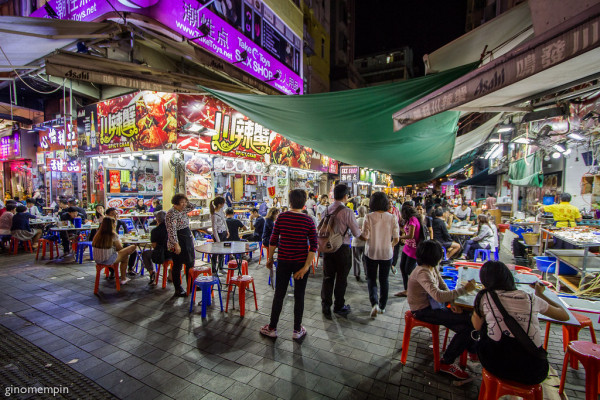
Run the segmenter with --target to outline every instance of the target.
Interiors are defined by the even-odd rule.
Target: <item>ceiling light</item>
[[[140,157],[144,160],[148,159],[147,158],[147,155],[145,154],[144,154]]]
[[[501,141],[497,138],[491,138],[489,141],[489,142],[494,143],[498,143]]]
[[[509,126],[504,126],[498,129],[498,131],[499,133],[508,132],[513,130],[513,127]]]
[[[585,138],[581,135],[577,133],[571,133],[566,136],[568,137],[575,140],[584,140]]]
[[[566,151],[566,148],[561,144],[556,144],[552,147],[557,150],[557,151],[562,153]]]
[[[556,159],[560,158],[561,154],[559,152],[555,152],[553,153],[552,154],[552,158]]]
[[[523,137],[521,137],[514,140],[514,143],[525,144],[530,144],[531,142],[531,140]]]
[[[130,160],[135,160],[135,158],[132,153],[129,157]]]

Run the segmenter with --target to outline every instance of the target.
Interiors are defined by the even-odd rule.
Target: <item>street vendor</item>
[[[556,227],[571,227],[576,226],[576,222],[580,222],[582,220],[582,216],[578,208],[570,204],[572,196],[568,193],[562,193],[560,196],[560,203],[540,207],[541,212],[549,212],[553,214],[553,218],[555,222]]]

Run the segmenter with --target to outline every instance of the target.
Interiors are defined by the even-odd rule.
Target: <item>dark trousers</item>
[[[417,263],[416,259],[409,257],[404,251],[401,256],[400,263],[400,269],[402,276],[404,288],[406,291],[408,283],[408,278],[409,276],[415,268]]]
[[[276,329],[285,299],[290,277],[304,266],[304,262],[298,262],[278,260],[276,269],[275,290],[272,306],[271,317],[269,325],[271,329]],[[302,319],[304,308],[304,301],[305,293],[309,272],[307,272],[301,280],[294,280],[294,330],[299,331],[301,328]]]
[[[190,278],[188,274],[189,269],[194,267],[195,259],[195,255],[194,244],[191,232],[188,228],[176,231],[181,250],[180,254],[172,254],[173,259],[172,276],[173,284],[176,292],[182,291],[181,280],[181,271],[184,264],[186,266],[185,270],[186,280]]]
[[[60,231],[60,236],[64,254],[66,254],[70,253],[71,249],[70,243],[69,236],[67,231]]]
[[[472,240],[468,240],[465,244],[464,251],[463,249],[463,254],[468,258],[466,259],[470,259],[474,258],[474,256],[475,250],[479,249],[483,249],[483,247],[477,242]]]
[[[471,338],[471,333],[474,329],[471,322],[471,314],[465,312],[457,314],[446,308],[438,309],[432,309],[430,307],[413,312],[414,317],[419,320],[425,322],[445,326],[456,333],[451,340],[442,358],[442,362],[446,364],[450,364],[466,350],[474,352],[475,341]]]
[[[134,267],[138,258],[138,251],[137,249],[129,256],[128,263],[128,268],[129,270],[133,270]]]
[[[336,252],[330,253],[325,253],[323,257],[323,281],[321,294],[322,302],[322,307],[329,309],[333,303],[335,310],[340,310],[345,304],[345,293],[347,286],[347,279],[352,263],[351,249],[349,245],[343,244]],[[335,303],[331,300],[335,296]]]
[[[373,260],[366,256],[365,255],[366,265],[366,272],[369,296],[371,307],[378,304],[380,309],[384,310],[386,306],[388,298],[389,284],[388,279],[392,260]],[[380,292],[379,298],[377,291],[377,276],[379,276]]]
[[[259,242],[262,240],[261,235],[255,234],[257,233],[254,233],[250,234],[246,234],[241,238],[250,242]]]
[[[353,272],[356,277],[360,277],[361,273],[361,270],[364,270],[365,277],[367,275],[366,268],[364,250],[365,252],[365,245],[360,247],[351,247],[352,253],[352,258]]]
[[[397,264],[400,252],[400,249],[401,245],[399,241],[398,243],[393,249],[393,256],[391,265],[395,267]]]
[[[212,255],[211,258],[211,262],[213,275],[217,273],[217,266],[219,270],[223,268],[224,260],[224,256],[222,255]],[[223,232],[218,234],[219,236],[220,242],[226,241],[227,237],[227,232]],[[216,242],[215,238],[213,234],[213,239]]]

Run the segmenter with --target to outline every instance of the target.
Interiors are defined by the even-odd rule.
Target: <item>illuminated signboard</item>
[[[65,147],[77,146],[77,134],[75,128],[71,126],[66,135],[65,132],[64,127],[53,127],[45,127],[39,131],[39,138],[40,146],[38,151],[50,151],[65,150]]]
[[[20,137],[18,133],[14,133],[10,135],[0,138],[0,160],[6,160],[19,157],[20,155]]]
[[[289,29],[268,7],[257,0],[252,7],[237,0],[214,2],[207,7],[202,6],[202,1],[190,0],[140,0],[133,2],[126,0],[111,1],[105,0],[51,0],[47,3],[53,8],[60,19],[66,19],[84,21],[97,21],[107,14],[118,11],[143,15],[151,18],[170,28],[228,63],[233,63],[242,70],[287,94],[301,94],[303,90],[301,56],[302,40]],[[41,7],[30,15],[33,17],[48,17],[45,7]],[[200,31],[206,29],[206,35]]]
[[[359,180],[359,167],[355,166],[341,166],[340,169],[340,181],[347,182],[358,182]]]
[[[63,159],[52,158],[48,158],[46,161],[46,167],[47,171],[56,172],[64,172],[77,173],[81,172],[81,164],[79,160],[72,161],[68,161]]]

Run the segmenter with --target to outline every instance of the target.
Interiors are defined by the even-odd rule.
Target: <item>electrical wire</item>
[[[34,88],[27,83],[21,76],[14,67],[13,65],[4,51],[1,45],[0,46],[0,50],[11,67],[13,71],[23,84],[33,91],[40,94],[51,94],[56,92],[61,89],[64,85],[65,84],[65,80],[63,77],[63,84],[54,90],[45,92],[46,91],[41,91]]]

